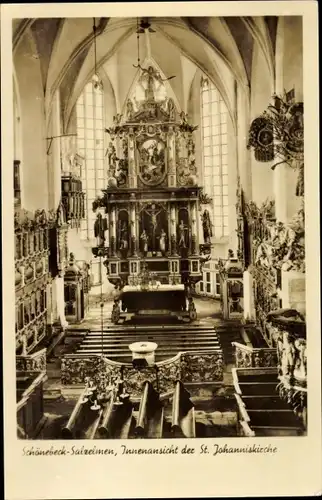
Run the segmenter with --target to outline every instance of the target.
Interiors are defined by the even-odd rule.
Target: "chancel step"
[[[89,331],[78,346],[76,353],[80,355],[98,355],[103,354],[112,359],[124,362],[131,362],[132,356],[128,345],[135,342],[156,342],[158,345],[155,355],[157,361],[173,357],[180,352],[199,350],[216,350],[220,349],[220,345],[217,334],[216,329],[207,327],[200,327],[193,325],[183,327],[183,325],[167,327],[150,325],[149,327],[142,326],[136,327],[128,327],[121,329],[118,327],[105,330],[101,333],[96,331]]]

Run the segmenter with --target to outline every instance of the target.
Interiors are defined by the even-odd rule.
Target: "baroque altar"
[[[201,279],[199,248],[198,207],[200,189],[198,180],[193,133],[196,128],[188,123],[186,113],[177,111],[174,101],[158,91],[162,83],[159,73],[151,66],[146,70],[142,70],[141,77],[145,95],[138,101],[135,97],[127,100],[124,114],[114,116],[114,126],[107,130],[110,140],[106,153],[108,168],[108,184],[101,197],[94,201],[93,209],[97,214],[94,230],[97,243],[93,251],[94,255],[104,256],[109,280],[116,285],[134,285],[143,267],[155,275],[161,284],[193,284]]]

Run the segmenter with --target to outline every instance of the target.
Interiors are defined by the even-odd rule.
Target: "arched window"
[[[201,106],[202,128],[203,154],[204,186],[204,191],[208,196],[212,198],[212,217],[214,238],[219,238],[228,236],[229,232],[228,223],[228,156],[227,145],[228,141],[227,132],[227,125],[228,113],[227,108],[220,94],[212,82],[203,77],[201,84]]]
[[[81,227],[81,239],[89,239],[93,238],[93,229],[95,218],[92,208],[92,203],[97,196],[101,196],[101,190],[106,187],[106,175],[104,165],[104,100],[103,89],[100,87],[95,88],[90,81],[85,87],[76,104],[78,151],[85,159],[82,171],[82,187],[86,194],[86,215]]]

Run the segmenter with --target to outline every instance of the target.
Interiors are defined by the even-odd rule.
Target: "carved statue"
[[[156,233],[157,229],[158,221],[157,216],[162,212],[162,208],[158,208],[153,203],[150,208],[146,208],[145,207],[144,212],[149,215],[150,219],[151,231],[150,233],[152,246],[152,251],[157,251]]]
[[[181,220],[179,226],[178,231],[179,229],[179,237],[178,244],[179,248],[186,248],[186,232],[187,228],[184,224],[184,222],[185,221]]]
[[[121,120],[123,115],[121,114],[115,114],[117,115],[113,116],[113,122],[115,126],[116,124],[116,126],[120,124]]]
[[[209,211],[206,209],[205,209],[202,215],[202,224],[203,228],[204,242],[206,243],[210,243],[212,235],[212,225],[211,223]]]
[[[168,99],[167,108],[168,112],[170,121],[174,121],[175,119],[175,107],[174,102],[172,98],[170,98]]]
[[[116,154],[116,150],[115,147],[112,142],[110,142],[107,151],[109,167],[109,172],[111,176],[114,176],[115,174],[116,167],[116,163],[118,159]]]
[[[188,122],[188,114],[184,113],[184,112],[183,110],[180,114],[181,122],[183,124],[187,124]]]
[[[296,340],[295,340],[294,344],[296,348],[297,352],[297,358],[295,363],[294,374],[297,379],[305,380],[307,376],[307,365],[306,344],[306,340],[301,338]]]
[[[140,238],[142,242],[142,251],[144,255],[146,255],[148,251],[148,236],[145,230],[146,229],[144,229],[141,234]]]
[[[294,364],[295,358],[295,348],[293,343],[290,338],[290,335],[285,330],[283,333],[283,346],[282,357],[281,361],[282,375],[288,377],[293,375]]]
[[[120,159],[116,170],[115,173],[115,178],[117,182],[117,186],[123,186],[126,184],[128,175],[128,161],[125,159]]]
[[[128,230],[126,222],[124,221],[121,228],[120,235],[120,250],[123,251],[127,251],[128,249]]]
[[[116,298],[114,301],[113,307],[112,310],[111,319],[114,324],[117,324],[119,320],[120,316],[120,309],[119,302],[119,298]]]
[[[132,119],[134,113],[134,109],[133,102],[132,103],[131,99],[128,99],[126,107],[127,117],[127,119]]]
[[[139,81],[141,84],[144,83],[146,84],[146,88],[142,86],[144,88],[145,94],[145,99],[148,101],[155,100],[154,89],[155,82],[156,82],[160,85],[162,85],[163,81],[158,71],[156,70],[151,66],[147,67],[149,69],[141,68],[142,73],[140,78]]]

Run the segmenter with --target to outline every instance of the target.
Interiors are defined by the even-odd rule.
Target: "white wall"
[[[20,119],[21,141],[23,153],[23,160],[21,164],[22,174],[22,183],[21,187],[23,194],[23,208],[33,212],[41,208],[48,209],[48,177],[46,148],[47,144],[45,122],[44,93],[39,60],[36,56],[37,53],[32,35],[27,31],[15,51],[13,63],[15,72],[17,79],[17,91],[20,97]]]

